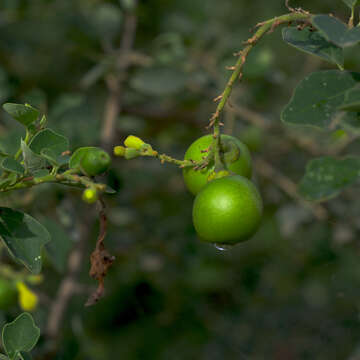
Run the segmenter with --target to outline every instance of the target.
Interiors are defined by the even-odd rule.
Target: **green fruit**
[[[239,242],[247,240],[255,233],[259,226],[261,221],[263,204],[261,197],[256,187],[251,181],[244,177],[237,175],[214,180],[207,184],[196,197],[193,206],[193,220],[194,226],[198,235],[202,240],[213,243],[234,245]]]
[[[91,204],[95,203],[98,199],[98,195],[96,190],[88,188],[83,191],[82,198],[84,202]]]
[[[9,281],[2,278],[0,278],[0,309],[6,309],[17,301],[17,292],[15,284]]]
[[[252,173],[251,157],[247,146],[234,137],[227,135],[221,135],[221,142],[223,149],[222,156],[226,164],[226,170],[230,171],[236,174],[250,178]],[[189,191],[195,195],[208,183],[208,179],[215,169],[215,165],[213,160],[207,167],[201,170],[195,170],[189,167],[183,169],[183,175],[185,183]],[[191,144],[187,150],[184,159],[189,160],[199,161],[208,154],[203,151],[209,148],[213,140],[213,135],[206,135],[201,137]],[[238,151],[234,159],[234,149]]]
[[[90,176],[94,176],[100,174],[104,172],[109,168],[111,161],[109,154],[103,150],[99,148],[95,148],[87,151],[83,156],[80,161],[80,167],[84,174]]]

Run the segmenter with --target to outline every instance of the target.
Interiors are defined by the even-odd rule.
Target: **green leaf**
[[[107,38],[111,39],[115,37],[119,32],[121,25],[123,16],[121,11],[119,7],[111,4],[101,4],[94,10],[93,24],[98,34],[101,38]]]
[[[185,87],[186,79],[185,74],[181,72],[171,68],[165,67],[155,67],[153,68],[143,69],[137,72],[132,78],[130,82],[131,86],[136,90],[143,93],[148,95],[159,96],[164,96],[174,94],[180,91]]]
[[[42,263],[41,250],[44,245],[50,241],[50,235],[46,229],[36,220],[29,215],[19,211],[4,207],[0,207],[0,238],[1,238],[11,254],[31,271],[36,274],[40,272]]]
[[[343,0],[344,3],[351,9],[352,9],[358,4],[359,0]]]
[[[360,27],[355,27],[350,29],[342,22],[334,17],[326,15],[316,15],[312,17],[312,23],[322,34],[327,40],[341,47],[352,46],[360,42]]]
[[[6,355],[2,354],[0,354],[0,360],[9,360],[9,359]]]
[[[47,159],[51,165],[56,166],[60,166],[65,164],[68,163],[69,159],[69,156],[65,155],[56,155],[52,149],[44,148],[46,149],[42,149],[41,154],[41,156]]]
[[[1,163],[1,168],[7,171],[15,173],[20,175],[24,174],[25,170],[23,166],[17,161],[13,158],[10,157],[6,157]]]
[[[55,268],[59,273],[63,273],[66,269],[68,258],[69,253],[73,245],[73,241],[59,224],[52,220],[48,218],[42,220],[42,222],[51,235],[51,242],[46,244],[46,248],[48,256],[51,262]]]
[[[331,198],[337,195],[346,187],[354,183],[360,176],[360,158],[356,157],[349,157],[342,159],[338,159],[331,157],[323,157],[310,161],[307,166],[305,174],[299,185],[299,191],[307,200],[319,201]]]
[[[35,135],[29,144],[29,148],[36,154],[40,155],[43,149],[48,149],[56,156],[61,156],[61,154],[69,149],[69,142],[67,138],[61,135],[60,135],[49,129],[44,129]]]
[[[82,158],[89,150],[98,149],[97,147],[83,147],[79,148],[74,152],[70,158],[69,163],[69,168],[76,169],[74,168],[80,167],[80,162]]]
[[[3,345],[7,354],[11,360],[16,359],[20,352],[24,351],[27,352],[31,351],[36,344],[39,338],[40,334],[40,329],[36,326],[32,317],[29,313],[22,313],[12,322],[5,325],[2,333]]]
[[[339,110],[356,112],[360,112],[360,88],[356,86],[356,88],[351,89],[347,92],[345,94],[344,102],[338,108]]]
[[[45,167],[46,165],[46,160],[42,157],[34,153],[27,145],[22,139],[21,142],[21,146],[23,157],[24,165],[26,172],[28,172],[33,173],[33,172]]]
[[[38,119],[39,115],[39,111],[36,109],[27,104],[23,105],[23,104],[6,103],[3,105],[3,109],[11,116],[16,120],[26,127],[30,126],[30,125]]]
[[[360,81],[360,74],[352,72],[333,70],[326,71],[314,72],[301,81],[296,88],[294,93],[290,101],[284,109],[281,115],[281,119],[286,123],[292,124],[313,126],[321,128],[325,128],[329,126],[339,107],[345,102],[345,93],[358,86]]]
[[[343,68],[344,59],[343,52],[342,48],[339,47],[326,40],[321,33],[312,31],[308,27],[300,31],[295,27],[289,27],[287,28],[283,28],[282,32],[283,40],[290,45],[300,50],[310,54],[315,55],[327,61],[335,64]]]

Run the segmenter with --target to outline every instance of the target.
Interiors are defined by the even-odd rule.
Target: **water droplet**
[[[226,251],[230,250],[233,246],[234,245],[223,244],[215,243],[214,245],[217,250],[222,251]]]

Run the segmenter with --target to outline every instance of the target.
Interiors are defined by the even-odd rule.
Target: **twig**
[[[112,146],[115,134],[116,120],[121,111],[122,105],[121,97],[123,89],[123,84],[127,74],[127,70],[131,63],[130,59],[128,55],[132,48],[135,37],[137,19],[134,11],[133,11],[126,14],[124,24],[124,28],[118,53],[119,55],[116,63],[117,67],[116,73],[110,74],[105,78],[109,93],[105,106],[104,119],[101,135],[101,142],[103,147],[108,150]]]
[[[80,234],[78,242],[70,254],[68,261],[67,275],[63,279],[59,287],[54,302],[50,308],[45,334],[54,341],[51,345],[50,352],[54,351],[58,345],[59,337],[59,332],[61,328],[66,309],[71,298],[76,289],[76,279],[80,270],[83,260],[86,241],[89,238],[91,226],[91,220],[87,220],[82,224],[80,226]],[[91,219],[91,217],[87,217],[87,219]]]

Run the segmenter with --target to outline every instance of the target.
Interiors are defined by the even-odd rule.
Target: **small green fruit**
[[[227,171],[250,178],[252,173],[251,155],[246,145],[233,136],[225,135],[221,135],[221,141],[223,148],[223,161],[225,162]],[[205,169],[198,170],[188,167],[183,169],[183,176],[185,184],[189,191],[195,195],[207,184],[215,170],[215,165],[212,160]],[[211,146],[213,139],[213,135],[206,135],[198,139],[190,145],[185,154],[184,160],[189,160],[200,161],[207,156],[206,150]]]
[[[102,173],[106,171],[109,167],[111,163],[111,159],[108,153],[101,149],[97,148],[88,151],[84,154],[80,161],[80,167],[84,174],[88,176],[94,176]]]
[[[198,194],[195,199],[193,207],[193,221],[195,229],[200,239],[212,243],[234,245],[239,242],[248,240],[257,230],[261,222],[263,205],[261,197],[256,187],[251,181],[244,177],[237,175],[235,176],[229,176],[214,180],[208,183]]]
[[[82,198],[84,202],[91,204],[95,203],[98,199],[98,195],[96,190],[94,189],[88,188],[83,191]]]

